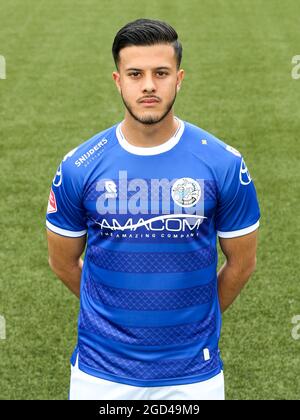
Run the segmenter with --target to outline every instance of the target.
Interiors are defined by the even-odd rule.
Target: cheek
[[[166,83],[162,84],[159,90],[160,90],[162,95],[166,98],[170,98],[174,96],[174,92],[176,91],[176,80],[171,80]]]
[[[123,90],[123,95],[129,98],[131,97],[135,97],[139,91],[138,83],[136,83],[134,84],[127,81],[124,81],[121,86],[122,92]]]

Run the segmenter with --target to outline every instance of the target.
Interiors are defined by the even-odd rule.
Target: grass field
[[[0,81],[1,247],[0,252],[0,314],[6,318],[7,340],[0,340],[0,399],[67,399],[69,383],[69,358],[76,340],[78,302],[48,269],[44,221],[50,184],[59,162],[67,152],[96,133],[123,119],[123,105],[111,78],[113,67],[111,44],[118,29],[129,21],[141,17],[164,19],[177,29],[183,45],[183,63],[186,76],[175,106],[176,115],[209,131],[238,149],[243,153],[255,183],[262,211],[257,270],[239,298],[224,316],[221,344],[222,355],[225,365],[227,399],[300,399],[300,341],[292,338],[292,317],[300,313],[300,246],[299,233],[300,211],[300,146],[300,80],[291,79],[292,57],[300,53],[300,5],[298,0],[214,0],[163,0],[159,1],[73,0],[10,0],[0,4],[0,54],[6,58],[7,78]]]

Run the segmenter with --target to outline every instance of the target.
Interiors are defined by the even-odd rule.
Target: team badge
[[[55,195],[52,189],[51,189],[48,202],[47,213],[53,213],[57,212],[57,207]]]
[[[181,178],[177,180],[174,184],[172,188],[171,194],[173,199],[176,204],[182,207],[191,207],[195,205],[199,200],[201,196],[201,188],[198,182],[191,178],[185,177],[187,178]]]

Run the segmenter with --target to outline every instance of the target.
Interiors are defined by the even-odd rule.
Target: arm
[[[47,229],[49,264],[52,270],[74,294],[78,297],[80,296],[80,285],[83,262],[81,256],[84,251],[86,240],[86,235],[81,237],[75,238],[60,236]]]
[[[226,261],[219,271],[218,274],[218,289],[221,311],[224,312],[233,302],[247,282],[250,276],[256,268],[256,254],[258,234],[258,230],[255,231],[240,237],[232,238],[219,238],[219,240],[222,251],[226,257]]]

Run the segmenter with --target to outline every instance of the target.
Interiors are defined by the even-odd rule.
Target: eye
[[[133,72],[128,75],[130,76],[137,77],[140,73],[141,72]]]
[[[168,73],[163,71],[159,71],[156,73],[160,76],[168,75]]]

